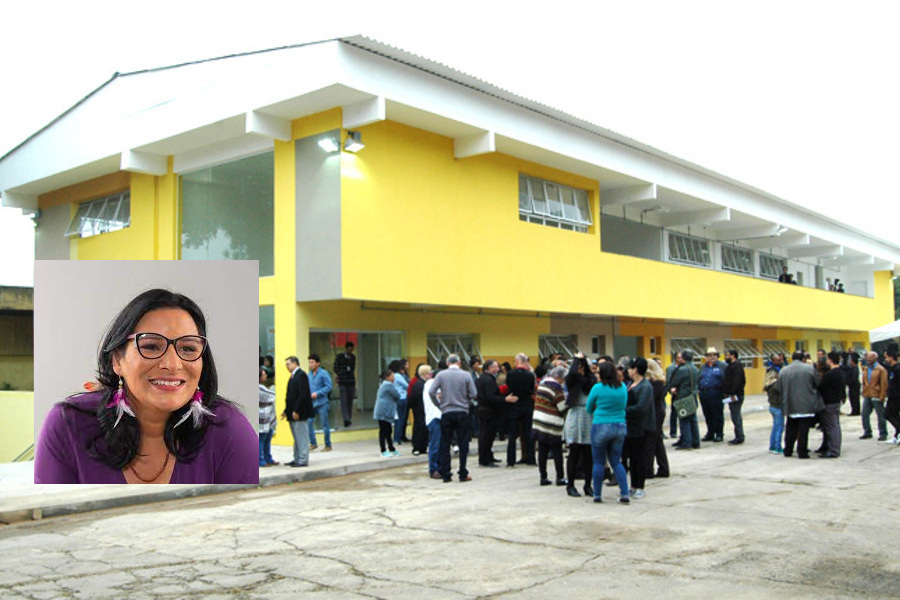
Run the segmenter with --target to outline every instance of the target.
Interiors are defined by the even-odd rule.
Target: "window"
[[[787,266],[787,259],[771,255],[761,253],[759,256],[759,273],[760,277],[777,280],[780,276],[782,274],[783,268]]]
[[[798,352],[806,352],[807,350],[807,341],[805,340],[797,340],[795,343],[795,351]]]
[[[748,249],[727,245],[721,245],[722,269],[726,271],[749,274],[755,274],[755,268],[752,251]]]
[[[674,356],[683,350],[690,350],[693,354],[693,362],[697,367],[704,362],[706,347],[706,338],[671,338],[670,343],[671,353],[674,361]]]
[[[261,154],[185,174],[181,178],[182,219],[181,258],[185,260],[259,260],[259,276],[272,276],[274,272],[274,151]]]
[[[573,358],[575,354],[581,352],[576,343],[576,336],[572,335],[543,335],[539,337],[539,352],[542,359],[556,353],[561,353],[567,360]]]
[[[726,353],[731,350],[736,350],[738,353],[738,359],[745,368],[753,368],[753,358],[765,358],[764,354],[754,347],[751,340],[743,339],[726,339],[724,342],[724,348]]]
[[[480,349],[474,335],[468,334],[443,334],[428,334],[427,341],[428,362],[435,369],[439,362],[445,359],[451,354],[457,354],[461,360],[461,368],[469,370],[469,362],[472,357],[481,357]]]
[[[130,192],[125,192],[80,204],[77,213],[69,225],[64,235],[68,237],[77,235],[82,238],[123,229],[130,225]]]
[[[791,354],[786,345],[782,342],[778,340],[763,340],[763,351],[768,358],[775,354],[782,353],[788,359],[790,358]]]
[[[592,354],[597,355],[606,354],[606,335],[599,335],[592,337]]]
[[[587,191],[519,174],[519,210],[520,220],[585,233],[593,222]]]
[[[669,258],[671,261],[695,265],[706,266],[712,266],[712,262],[709,245],[709,240],[707,240],[673,232],[669,232],[668,238],[669,254]]]

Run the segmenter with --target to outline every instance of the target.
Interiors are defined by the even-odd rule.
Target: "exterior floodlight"
[[[339,144],[334,138],[330,137],[326,137],[318,140],[318,146],[324,151],[328,153],[333,153],[339,151]]]
[[[344,150],[355,153],[365,147],[365,146],[361,140],[361,133],[354,131],[348,131],[348,136],[345,142],[344,146]]]

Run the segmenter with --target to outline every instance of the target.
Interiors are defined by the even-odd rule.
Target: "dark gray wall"
[[[340,130],[335,130],[296,141],[296,235],[297,301],[342,299],[341,260],[341,191],[340,168],[341,152],[328,153],[318,146],[319,140],[328,135],[340,141]]]
[[[662,230],[658,227],[640,224],[640,223],[606,215],[601,215],[601,239],[602,251],[659,261],[663,260],[662,243]]]

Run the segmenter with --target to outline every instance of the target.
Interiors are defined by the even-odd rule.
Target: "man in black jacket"
[[[849,416],[857,416],[861,414],[860,409],[860,391],[861,386],[860,381],[859,354],[854,351],[843,353],[841,367],[848,390],[848,398],[851,411]]]
[[[522,437],[522,448],[523,454],[522,463],[533,466],[537,465],[534,452],[534,442],[532,436],[532,424],[534,406],[535,376],[530,370],[529,359],[524,353],[516,354],[514,367],[507,375],[507,385],[511,394],[506,398],[506,418],[508,429],[507,468],[514,467],[516,463],[515,454],[517,437]]]
[[[352,424],[352,409],[353,401],[356,395],[356,381],[355,377],[356,363],[356,355],[353,353],[355,346],[352,341],[347,341],[345,345],[345,352],[338,354],[334,362],[333,369],[338,382],[340,402],[344,426],[349,428]]]
[[[496,377],[500,367],[498,362],[494,360],[488,360],[484,363],[482,375],[475,381],[476,385],[478,405],[478,416],[480,420],[480,430],[478,443],[479,453],[479,466],[486,467],[496,467],[495,463],[501,462],[493,457],[492,444],[499,428],[502,411],[506,403],[505,398],[501,393],[496,382]]]
[[[294,440],[294,459],[286,465],[293,467],[308,467],[309,439],[307,420],[314,417],[315,413],[312,402],[308,377],[299,365],[299,359],[293,355],[285,360],[286,369],[291,373],[287,388],[285,406],[282,418],[286,419],[289,423]]]
[[[727,365],[724,375],[723,393],[728,404],[736,438],[729,441],[729,445],[738,445],[745,442],[741,410],[744,399],[746,381],[744,368],[740,361],[737,350],[731,349],[726,352],[726,359]]]
[[[824,436],[821,448],[817,451],[821,458],[839,458],[841,451],[840,409],[844,396],[846,382],[843,370],[840,368],[841,358],[840,353],[833,351],[827,354],[826,362],[829,370],[822,376],[818,389],[824,401],[824,409],[818,413],[819,419]]]

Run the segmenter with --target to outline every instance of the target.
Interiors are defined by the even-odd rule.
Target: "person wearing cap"
[[[699,392],[700,400],[706,424],[707,432],[701,441],[723,442],[724,416],[723,393],[725,374],[727,365],[719,359],[719,353],[715,347],[708,347],[706,353],[706,362],[700,367]]]

